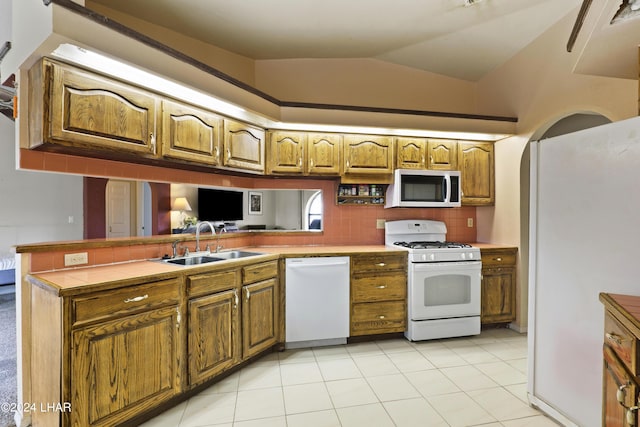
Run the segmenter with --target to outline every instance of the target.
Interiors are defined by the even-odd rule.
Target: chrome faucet
[[[215,227],[208,221],[201,221],[203,222],[198,222],[196,225],[196,245],[195,250],[196,252],[200,251],[200,230],[202,225],[207,225],[210,229],[213,236],[215,236]]]
[[[215,252],[218,253],[224,246],[219,244],[220,239],[220,235],[224,232],[228,232],[227,231],[224,225],[222,225],[217,234],[216,247]]]

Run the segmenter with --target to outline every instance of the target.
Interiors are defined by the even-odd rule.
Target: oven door
[[[480,296],[481,280],[481,261],[469,261],[465,262],[419,263],[410,263],[409,274],[409,320],[423,320],[473,316],[479,316],[481,308]]]

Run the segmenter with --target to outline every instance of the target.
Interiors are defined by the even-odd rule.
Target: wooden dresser
[[[605,314],[603,356],[603,382],[602,425],[608,427],[627,426],[637,426],[638,418],[637,414],[640,404],[638,400],[640,367],[638,350],[640,339],[640,296],[634,296],[600,293],[600,301],[605,305]]]

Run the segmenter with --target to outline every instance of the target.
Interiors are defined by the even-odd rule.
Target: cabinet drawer
[[[351,257],[351,265],[352,273],[377,271],[401,269],[402,270],[406,270],[407,266],[407,255],[404,253],[400,253],[396,254],[382,254],[360,255],[355,255]]]
[[[278,273],[278,261],[272,261],[248,266],[242,268],[243,284],[247,284],[275,277],[277,277]]]
[[[95,320],[102,320],[108,318],[116,317],[154,308],[168,305],[179,304],[179,279],[170,279],[161,281],[132,286],[125,288],[100,292],[84,297],[77,297],[72,300],[73,314],[73,324],[76,325]]]
[[[386,273],[375,275],[369,275],[361,277],[353,277],[351,284],[351,293],[353,302],[371,302],[391,300],[405,300],[407,292],[407,277],[402,274]]]
[[[188,278],[188,297],[194,297],[210,294],[229,289],[239,285],[239,271],[235,270],[233,271],[229,271],[217,273],[195,275]]]
[[[514,266],[516,263],[516,251],[491,251],[481,250],[481,259],[483,267],[492,266]]]
[[[351,325],[351,336],[361,335],[378,334],[404,331],[406,326],[406,305],[404,301],[396,301],[394,302],[366,303],[356,304],[352,305]]]
[[[631,373],[637,373],[638,363],[637,364],[638,354],[637,348],[638,343],[633,334],[623,325],[619,322],[611,315],[607,314],[605,318],[605,328],[604,341],[606,345],[610,347]]]

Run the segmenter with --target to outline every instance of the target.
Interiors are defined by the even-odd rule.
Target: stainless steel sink
[[[225,260],[225,258],[216,257],[208,256],[190,256],[186,257],[167,259],[163,259],[162,262],[180,265],[194,265],[203,264]]]
[[[258,253],[238,250],[231,250],[233,251],[228,251],[212,253],[212,256],[219,258],[226,259],[235,259],[249,257],[253,256],[264,255],[262,253]]]
[[[207,255],[191,255],[183,257],[163,259],[160,259],[161,262],[179,265],[189,266],[193,265],[206,264],[215,262],[250,257],[255,256],[264,255],[260,253],[237,250],[228,251],[215,253],[207,253]]]

